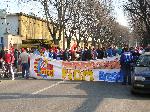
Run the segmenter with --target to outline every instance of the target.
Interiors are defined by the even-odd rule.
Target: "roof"
[[[10,13],[6,15],[9,16],[24,16],[36,19],[42,21],[46,21],[46,19],[39,17],[38,17],[35,15],[36,16],[28,14],[20,12],[21,13]]]

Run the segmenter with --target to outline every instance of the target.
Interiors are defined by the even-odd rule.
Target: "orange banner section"
[[[70,69],[119,69],[120,68],[120,64],[118,60],[115,60],[111,61],[97,61],[89,62],[91,61],[87,62],[79,62],[81,61],[75,62],[62,62],[62,64],[63,68]]]

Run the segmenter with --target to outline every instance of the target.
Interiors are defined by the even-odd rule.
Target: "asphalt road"
[[[150,96],[140,95],[135,96],[130,94],[130,87],[128,86],[123,86],[120,84],[112,83],[96,82],[76,81],[72,81],[50,80],[17,80],[13,81],[9,80],[2,80],[0,83],[0,112],[150,112]]]

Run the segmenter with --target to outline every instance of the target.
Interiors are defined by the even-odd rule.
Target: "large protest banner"
[[[120,69],[119,58],[117,57],[108,58],[99,60],[85,61],[66,61],[54,60],[39,56],[35,55],[33,55],[31,56],[30,67],[30,73],[31,77],[34,77],[40,79],[55,79],[72,80],[76,80],[95,81],[99,81],[116,82],[120,82],[122,81],[122,77],[120,74]]]
[[[36,55],[32,55],[30,59],[30,76],[33,77],[37,78],[38,79],[42,79],[40,78],[45,79],[61,79],[62,67],[61,62],[59,61],[53,60],[40,56]]]

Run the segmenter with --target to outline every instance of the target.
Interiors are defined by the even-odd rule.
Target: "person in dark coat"
[[[104,46],[102,49],[104,54],[104,58],[107,58],[107,54],[106,49]]]
[[[0,52],[0,59],[4,59],[5,51],[3,46]],[[0,68],[2,68],[2,61],[0,61]]]
[[[0,59],[3,59],[5,54],[5,51],[3,46],[2,49],[0,52]]]
[[[67,48],[63,53],[63,61],[65,61],[69,60],[69,52]]]
[[[18,66],[19,54],[18,50],[16,49],[15,48],[14,55],[14,59],[15,57],[14,63],[16,69]]]
[[[90,46],[89,49],[87,51],[86,57],[87,61],[91,60],[92,58],[92,51]]]
[[[103,59],[104,57],[104,53],[102,48],[98,48],[97,51],[97,55],[98,53],[97,58],[98,59]]]
[[[86,46],[84,50],[83,49],[82,57],[82,61],[87,61],[87,50],[88,50]]]

